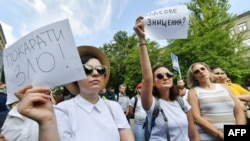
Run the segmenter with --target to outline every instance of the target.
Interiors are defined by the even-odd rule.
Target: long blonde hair
[[[210,68],[206,63],[202,62],[195,62],[197,63],[193,63],[189,68],[187,72],[187,84],[188,88],[192,88],[196,86],[199,86],[199,82],[194,78],[194,74],[193,74],[192,70],[194,66],[199,64],[204,66],[208,70],[210,74],[209,77],[212,82],[213,82],[213,75]]]

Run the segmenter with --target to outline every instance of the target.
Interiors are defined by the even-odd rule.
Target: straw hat
[[[101,64],[106,66],[106,75],[104,84],[104,88],[108,82],[110,74],[110,63],[107,56],[106,56],[103,51],[98,48],[93,46],[83,45],[84,46],[79,46],[77,47],[79,55],[80,55],[80,59],[81,58],[86,55],[91,55],[96,57],[101,63]],[[75,83],[69,83],[71,84],[66,84],[65,87],[73,94],[78,94],[79,92],[79,87],[74,84]]]

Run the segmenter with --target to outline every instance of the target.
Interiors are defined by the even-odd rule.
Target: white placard
[[[51,88],[60,85],[79,80],[85,78],[86,76],[82,66],[81,62],[74,40],[73,36],[68,19],[60,21],[51,24],[36,30],[25,36],[6,49],[5,49],[3,53],[4,69],[7,88],[7,104],[10,104],[18,100],[14,93],[18,89],[28,84],[35,86],[41,86]]]
[[[186,5],[182,5],[178,6],[170,7],[160,9],[150,12],[144,16],[145,31],[146,37],[155,40],[160,40],[165,39],[163,40],[170,39],[186,39],[187,37],[188,28],[189,24],[189,13]]]

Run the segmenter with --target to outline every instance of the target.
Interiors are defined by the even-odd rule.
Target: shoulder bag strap
[[[133,110],[133,115],[135,113],[135,109],[137,104],[138,99],[137,95],[133,97],[135,98],[135,100]]]
[[[115,122],[115,118],[111,108],[105,99],[104,101],[103,99],[104,102],[107,106]]]
[[[182,97],[181,96],[177,96],[177,101],[181,107],[184,112],[186,113],[188,109],[187,108],[184,103],[184,101]]]
[[[169,129],[168,124],[168,120],[165,114],[161,108],[160,111],[162,113],[164,120],[166,129],[166,133],[167,141],[171,141],[170,138]]]

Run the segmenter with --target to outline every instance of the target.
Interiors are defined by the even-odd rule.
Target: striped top
[[[226,89],[222,86],[219,84],[215,84],[215,88],[212,90],[207,90],[200,87],[196,87],[194,88],[197,94],[198,99],[200,108],[201,116],[205,119],[210,122],[219,129],[223,131],[224,129],[224,125],[230,125],[235,124],[234,109],[234,102],[227,89]],[[215,137],[204,131],[197,125],[197,128],[199,132],[202,141],[203,140],[207,140],[216,139]]]

